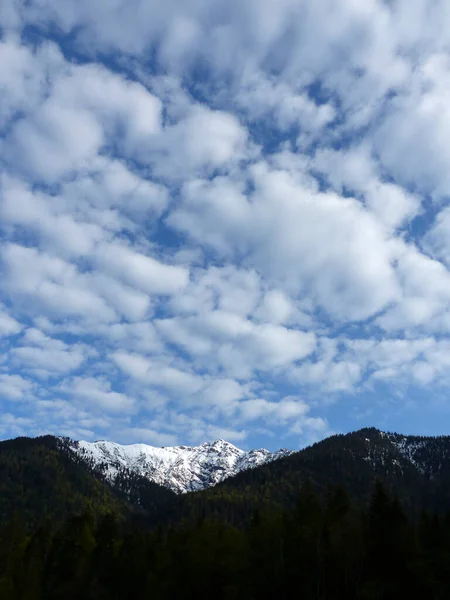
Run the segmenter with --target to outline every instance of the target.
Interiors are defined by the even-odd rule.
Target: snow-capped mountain
[[[127,471],[135,473],[179,493],[201,490],[214,485],[244,470],[279,459],[293,452],[283,449],[273,453],[265,449],[245,451],[223,440],[217,440],[197,446],[155,447],[144,444],[122,445],[107,441],[88,442],[84,441],[71,441],[70,446],[75,453],[103,472],[108,480],[113,482],[119,473]]]

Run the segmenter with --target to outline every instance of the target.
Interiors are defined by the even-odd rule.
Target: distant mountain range
[[[126,471],[148,479],[177,493],[183,493],[202,490],[212,486],[242,471],[265,464],[294,453],[285,449],[272,453],[265,449],[258,449],[247,451],[242,450],[230,443],[220,439],[197,446],[154,447],[146,444],[121,445],[113,442],[103,441],[89,442],[72,440],[64,438],[65,445],[75,452],[79,457],[104,474],[107,480],[113,484],[118,475]]]
[[[382,479],[411,511],[426,507],[440,511],[450,509],[450,437],[420,437],[381,432],[373,427],[344,435],[333,436],[298,452],[283,449],[273,453],[263,449],[244,451],[223,440],[205,443],[199,446],[181,446],[157,448],[143,444],[125,446],[108,441],[88,442],[48,436],[37,438],[21,438],[0,442],[0,523],[18,509],[34,522],[45,516],[58,519],[87,508],[101,513],[114,512],[160,515],[219,515],[236,522],[248,518],[255,508],[272,505],[292,507],[303,484],[308,480],[324,495],[329,484],[345,486],[355,501],[367,502],[376,477]]]

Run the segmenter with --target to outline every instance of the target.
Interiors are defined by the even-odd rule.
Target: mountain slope
[[[36,522],[46,515],[56,520],[81,512],[88,507],[98,514],[109,512],[146,514],[152,522],[174,520],[185,517],[190,520],[210,515],[238,524],[248,520],[256,508],[275,506],[289,508],[295,505],[302,486],[308,479],[324,495],[329,483],[343,485],[355,500],[366,504],[375,478],[381,478],[412,512],[423,506],[444,512],[450,508],[450,437],[421,437],[384,433],[375,429],[364,429],[350,434],[333,436],[299,452],[256,450],[245,452],[222,440],[193,447],[154,448],[143,444],[124,446],[110,442],[81,442],[49,436],[34,439],[20,438],[0,443],[0,521],[4,521],[16,510],[22,511],[30,522]]]
[[[0,442],[0,523],[6,521],[15,512],[21,513],[27,523],[34,524],[48,516],[55,523],[88,509],[96,515],[111,513],[126,515],[145,512],[149,517],[158,512],[161,506],[169,503],[176,497],[173,492],[135,473],[124,470],[117,476],[112,484],[95,464],[87,462],[71,449],[71,442],[65,438],[57,438],[50,435],[36,438],[19,438]]]
[[[78,456],[103,473],[107,479],[113,483],[119,475],[125,471],[145,478],[178,493],[202,490],[214,485],[242,471],[271,462],[293,452],[284,449],[274,453],[264,449],[245,451],[223,440],[218,440],[197,446],[153,447],[145,444],[123,445],[106,441],[91,442],[67,440],[68,445]]]
[[[110,511],[119,512],[123,509],[122,503],[109,486],[94,475],[85,464],[65,449],[62,443],[52,436],[36,438],[21,438],[0,442],[0,522],[4,521],[17,511],[23,514],[28,522],[39,522],[45,515],[56,521],[90,507],[94,512],[105,513]]]
[[[422,506],[441,511],[450,510],[450,437],[419,437],[385,433],[371,427],[345,435],[332,436],[307,448],[251,470],[244,471],[212,488],[188,497],[182,511],[197,516],[220,515],[236,523],[248,519],[256,508],[274,505],[290,508],[295,504],[304,481],[311,481],[322,495],[326,493],[328,483],[344,486],[355,500],[366,503],[369,498],[375,478],[379,478],[401,499],[409,510],[416,511]]]

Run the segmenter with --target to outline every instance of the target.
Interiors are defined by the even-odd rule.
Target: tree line
[[[319,498],[313,485],[306,482],[300,489],[295,506],[289,509],[273,506],[254,510],[251,518],[240,526],[213,515],[206,517],[190,516],[175,524],[146,528],[142,522],[134,522],[113,513],[100,515],[88,509],[57,526],[48,517],[30,530],[19,511],[0,528],[0,600],[151,600],[167,600],[215,598],[226,600],[390,600],[422,598],[437,600],[450,598],[450,517],[424,511],[417,515],[406,513],[399,499],[391,495],[386,487],[378,480],[367,506],[352,502],[344,487],[329,486],[325,494]]]

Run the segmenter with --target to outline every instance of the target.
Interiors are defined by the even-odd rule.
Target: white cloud
[[[89,289],[89,278],[79,272],[75,266],[66,262],[61,259],[39,251],[35,248],[30,248],[13,244],[7,244],[2,247],[1,255],[4,271],[3,290],[19,301],[24,300],[27,310],[32,314],[38,313],[43,309],[56,316],[74,316],[106,322],[113,321],[116,317],[115,313],[100,296]]]
[[[18,334],[22,329],[22,325],[2,308],[0,303],[0,336],[9,336]]]
[[[159,216],[167,205],[169,200],[167,189],[163,186],[143,178],[128,168],[124,162],[113,159],[98,158],[91,173],[65,185],[63,189],[65,197],[69,199],[72,205],[80,205],[82,199],[86,199],[91,208],[105,211],[109,209],[119,208],[127,214],[138,219],[147,216]]]
[[[448,389],[450,311],[448,169],[450,65],[448,58],[450,11],[446,1],[398,0],[394,3],[321,0],[171,1],[162,5],[151,0],[107,1],[68,0],[19,3],[5,0],[0,7],[3,36],[0,45],[1,74],[0,289],[1,376],[12,400],[34,396],[33,419],[21,414],[23,401],[5,421],[9,432],[62,432],[92,438],[98,435],[161,443],[221,437],[238,440],[283,434],[310,440],[331,430],[325,417],[328,403],[383,389],[396,398],[398,390]],[[33,44],[22,33],[29,24],[38,33]],[[57,29],[58,41],[49,40]]]
[[[423,327],[429,330],[441,330],[448,331],[448,311],[450,307],[450,274],[443,264],[422,254],[413,246],[404,246],[399,253],[397,272],[402,290],[402,296],[399,302],[378,319],[380,325],[390,331],[413,327]]]
[[[207,362],[211,357],[232,377],[243,378],[251,377],[254,370],[267,371],[273,369],[288,367],[292,363],[312,353],[315,347],[315,334],[268,323],[257,324],[236,314],[218,310],[206,313],[200,317],[175,318],[157,321],[157,328],[169,341],[180,346],[194,357],[198,357]]]
[[[309,407],[304,403],[294,398],[285,398],[277,402],[272,402],[262,399],[255,398],[243,402],[240,407],[241,418],[245,420],[268,419],[274,419],[279,422],[284,422],[296,418],[302,417],[309,412]]]
[[[145,383],[150,384],[158,388],[162,388],[173,394],[183,394],[186,399],[193,394],[197,393],[202,389],[204,382],[202,377],[178,368],[157,359],[148,359],[140,355],[120,352],[116,352],[111,357],[114,362],[124,373]]]
[[[255,314],[259,319],[273,323],[282,324],[289,320],[295,310],[292,302],[282,291],[276,290],[269,290],[265,295]]]
[[[43,371],[45,374],[52,373],[66,373],[77,369],[82,363],[84,359],[84,354],[78,350],[57,351],[59,350],[44,350],[40,348],[32,347],[21,347],[12,350],[13,360],[24,368],[39,373]]]
[[[63,381],[60,387],[61,391],[71,396],[88,410],[99,411],[109,413],[129,414],[135,412],[135,400],[123,393],[112,391],[110,382],[101,378],[85,377],[75,377],[70,380]]]
[[[33,428],[33,420],[29,418],[15,415],[9,412],[5,412],[2,416],[2,419],[0,423],[0,433],[4,438],[8,436],[9,437],[23,436]]]
[[[357,358],[353,360],[343,360],[337,359],[334,361],[321,360],[314,362],[307,362],[289,373],[289,378],[298,385],[309,386],[330,392],[351,392],[355,389],[361,378],[362,370]]]
[[[122,128],[120,139],[124,153],[134,152],[137,146],[158,131],[160,126],[160,101],[151,94],[140,84],[123,79],[96,65],[67,65],[64,73],[57,77],[50,94],[34,112],[14,124],[8,142],[8,153],[3,157],[32,176],[50,181],[57,180],[73,171],[89,167],[101,148],[111,142],[114,135]]]
[[[205,401],[207,405],[214,406],[220,409],[221,413],[224,414],[232,412],[236,407],[240,400],[247,396],[249,392],[248,386],[244,386],[235,380],[222,378],[223,379],[213,379],[207,384],[206,388],[202,391],[201,400]]]
[[[174,313],[188,314],[200,314],[211,311],[217,308],[228,312],[245,316],[253,312],[260,300],[262,293],[262,283],[260,278],[254,270],[239,269],[232,265],[221,267],[211,266],[207,269],[198,269],[193,272],[190,284],[184,290],[182,295],[176,295],[171,301],[171,307]]]
[[[23,112],[27,113],[35,108],[42,100],[48,91],[52,77],[58,74],[64,63],[62,54],[55,44],[46,42],[35,49],[19,44],[17,40],[4,38],[0,43],[0,60],[3,66],[0,75],[0,87],[2,91],[2,101],[0,109],[0,128],[2,128],[16,115]],[[6,21],[1,19],[2,24]]]
[[[120,314],[130,321],[139,321],[147,317],[151,308],[151,302],[149,297],[144,293],[129,286],[125,285],[113,278],[101,273],[96,273],[90,277],[91,288],[95,290]]]
[[[320,417],[313,417],[309,416],[310,408],[305,402],[296,397],[288,396],[276,402],[272,402],[259,398],[251,399],[241,403],[239,418],[244,422],[249,422],[262,420],[272,426],[274,425],[287,427],[288,435],[302,435],[306,439],[311,442],[318,438],[330,433],[329,425],[326,420]]]
[[[19,375],[0,374],[0,381],[1,397],[14,401],[21,400],[28,400],[33,399],[33,390],[34,386],[32,381],[26,379]]]
[[[285,131],[292,127],[297,129],[299,137],[296,141],[302,145],[310,143],[322,133],[324,128],[334,120],[336,112],[333,106],[329,103],[318,105],[304,92],[297,92],[294,86],[274,76],[270,77],[260,71],[248,71],[244,76],[236,98],[239,105],[246,113],[246,117],[251,121],[257,122],[262,119],[275,120],[275,124],[281,131]]]
[[[101,268],[109,272],[142,290],[150,294],[169,295],[180,291],[187,285],[189,278],[188,270],[180,266],[165,264],[151,257],[120,244],[101,245],[96,254],[96,260]]]
[[[434,197],[446,196],[449,182],[448,167],[450,158],[446,141],[450,131],[450,112],[446,100],[450,91],[450,63],[446,53],[435,53],[421,62],[408,84],[389,105],[386,116],[374,138],[375,146],[383,165],[398,182],[415,187],[421,192],[429,194]]]
[[[197,181],[186,185],[184,191],[184,205],[169,216],[169,223],[192,236],[196,240],[232,257],[244,255],[247,263],[254,267],[266,277],[298,296],[308,292],[319,305],[338,318],[354,320],[364,319],[381,310],[396,299],[400,292],[393,267],[394,249],[376,218],[355,200],[330,193],[314,193],[296,184],[285,171],[269,171],[265,165],[259,165],[253,172],[252,180],[257,189],[251,198],[245,197],[241,190],[223,178],[216,178],[213,182]]]
[[[32,175],[45,180],[54,180],[71,171],[86,167],[104,143],[104,139],[100,124],[92,114],[87,111],[64,106],[50,100],[36,111],[38,112],[29,120],[23,120],[16,125],[8,145],[10,152],[9,160],[19,164],[21,169]]]
[[[8,228],[25,228],[39,237],[43,246],[47,246],[59,255],[72,256],[82,256],[89,255],[93,250],[96,244],[109,234],[97,224],[77,219],[63,210],[57,205],[60,199],[33,192],[23,183],[4,176],[0,181],[0,189],[2,200],[0,208],[0,214],[3,229],[8,232]]]
[[[193,173],[199,173],[208,172],[218,168],[230,169],[230,165],[248,157],[251,152],[247,147],[247,132],[234,115],[221,111],[211,110],[201,106],[193,105],[181,119],[173,125],[167,126],[161,136],[155,137],[148,147],[142,149],[142,154],[140,158],[153,163],[156,175],[178,180],[188,177]]]
[[[325,359],[318,363],[317,368],[328,366],[323,373],[323,381],[326,382],[333,374],[333,367],[350,362],[359,369],[358,376],[352,383],[351,389],[357,393],[358,389],[371,388],[373,383],[377,381],[387,382],[395,389],[404,389],[412,386],[441,385],[448,385],[448,367],[450,363],[450,346],[448,340],[437,340],[431,336],[411,338],[394,338],[379,340],[369,338],[356,340],[345,339],[340,341],[342,346],[339,353],[335,344],[334,352]]]
[[[317,152],[312,163],[313,169],[320,172],[338,193],[342,194],[345,189],[350,190],[364,200],[366,206],[389,231],[402,227],[419,214],[421,207],[421,200],[419,196],[409,193],[397,184],[384,182],[381,176],[379,165],[370,154],[370,147],[366,143],[343,151],[338,151],[327,149],[322,149]]]
[[[445,207],[437,215],[434,223],[427,233],[424,240],[425,248],[430,250],[433,255],[438,259],[443,261],[448,268],[450,265],[450,207]]]
[[[65,374],[78,369],[91,352],[85,347],[80,344],[69,345],[60,340],[51,338],[45,335],[37,329],[27,329],[21,341],[19,346],[11,350],[12,363],[19,366],[24,370],[33,372],[38,376],[44,376]]]
[[[110,343],[123,349],[132,350],[145,353],[158,353],[164,351],[164,346],[153,324],[148,321],[140,321],[133,323],[116,323],[112,325],[104,325],[99,328],[99,333],[107,339]]]

